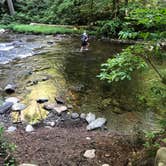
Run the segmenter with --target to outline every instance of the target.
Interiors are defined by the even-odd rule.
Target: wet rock
[[[91,122],[86,128],[87,130],[91,130],[96,129],[101,127],[106,123],[106,119],[104,118],[97,118],[97,119]]]
[[[46,76],[42,78],[41,81],[46,81],[50,79],[50,77],[48,76]]]
[[[54,127],[56,123],[54,122],[46,122],[46,125],[53,127]]]
[[[96,117],[95,114],[91,113],[88,113],[86,117],[86,121],[89,123],[90,123],[95,120]]]
[[[65,104],[65,100],[61,97],[55,97],[55,99],[58,105],[59,104]]]
[[[73,106],[69,104],[67,106],[68,109],[73,109]]]
[[[80,92],[84,90],[85,88],[86,87],[82,84],[78,84],[80,85],[71,86],[69,89],[76,92]]]
[[[58,105],[54,103],[47,103],[49,104],[44,104],[43,108],[49,111],[50,110],[54,110],[54,108]]]
[[[15,97],[10,97],[6,99],[5,102],[12,102],[14,104],[19,102],[21,100]]]
[[[36,102],[41,104],[42,103],[48,102],[48,99],[46,98],[39,98],[41,99],[37,99]]]
[[[92,150],[86,150],[84,154],[82,155],[85,157],[90,159],[95,158],[95,151],[97,150],[94,149],[90,149]]]
[[[56,105],[58,106],[54,107],[54,110],[57,112],[55,113],[61,114],[63,112],[67,111],[67,107],[63,105]]]
[[[72,113],[71,116],[72,119],[76,119],[79,118],[79,114],[77,113]]]
[[[25,131],[28,132],[33,132],[34,130],[33,126],[31,125],[27,125]]]
[[[0,114],[3,114],[10,110],[13,104],[13,102],[6,102],[1,106],[0,107]]]
[[[80,118],[82,119],[86,119],[86,114],[85,113],[81,113]]]
[[[30,80],[27,82],[28,86],[30,86],[37,85],[39,81],[37,80]]]
[[[14,126],[9,126],[11,127],[7,127],[9,128],[5,131],[9,132],[13,132],[17,130],[18,129]]]
[[[6,93],[14,93],[15,91],[16,86],[12,84],[8,84],[4,89]]]
[[[54,41],[47,41],[47,44],[51,45],[54,44]]]

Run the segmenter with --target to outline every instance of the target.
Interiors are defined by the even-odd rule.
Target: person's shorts
[[[87,44],[87,42],[86,41],[82,41],[81,46],[86,46]]]

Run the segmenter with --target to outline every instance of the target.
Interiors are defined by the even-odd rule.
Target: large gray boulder
[[[86,128],[87,130],[91,130],[96,129],[101,127],[106,123],[106,119],[104,118],[97,118],[97,119],[91,122]]]

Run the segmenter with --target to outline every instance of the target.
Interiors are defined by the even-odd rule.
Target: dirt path
[[[9,140],[17,145],[17,148],[14,155],[18,163],[32,163],[36,164],[40,166],[102,166],[102,164],[108,164],[111,166],[122,166],[127,165],[130,154],[131,156],[132,149],[131,145],[125,141],[123,137],[118,135],[114,135],[107,132],[97,131],[87,132],[84,125],[80,126],[70,127],[55,127],[51,129],[45,128],[39,128],[36,132],[32,133],[27,133],[22,130],[18,130],[17,132],[6,135]],[[94,159],[88,159],[83,157],[84,151],[90,149],[96,149],[96,155]]]

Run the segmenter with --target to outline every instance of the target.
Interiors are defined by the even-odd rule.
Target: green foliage
[[[138,33],[137,32],[127,31],[120,31],[119,34],[118,34],[120,39],[135,39],[138,35]]]
[[[98,34],[111,37],[117,36],[116,35],[121,25],[121,22],[119,18],[116,18],[118,19],[103,21],[98,21],[97,24],[98,28],[97,30]]]
[[[17,24],[12,24],[8,26],[8,28],[13,30],[14,31],[24,33],[22,32],[27,33],[43,34],[58,34],[56,33],[64,34],[79,33],[83,32],[82,31],[81,29],[79,30],[74,29],[74,27],[56,26],[39,25],[33,25]]]
[[[160,131],[156,132],[152,131],[148,132],[145,132],[145,143],[143,144],[150,156],[154,156],[157,150],[162,144],[163,147],[163,143],[166,144],[166,140],[165,136],[166,132],[166,122],[165,120],[161,120],[160,122],[161,126],[162,127]]]
[[[131,76],[134,71],[137,70],[145,69],[147,66],[147,65],[143,58],[139,56],[138,56],[141,52],[142,51],[140,46],[139,45],[133,49],[133,46],[131,46],[124,50],[119,54],[115,55],[117,56],[111,59],[110,58],[106,61],[108,62],[101,65],[101,68],[102,66],[101,73],[97,76],[102,80],[106,80],[110,83],[120,81],[126,79],[131,80]]]
[[[12,157],[11,153],[15,150],[16,146],[13,144],[9,144],[5,139],[3,135],[4,131],[3,127],[0,127],[0,156],[1,160],[4,160],[4,166],[14,166],[16,162],[15,163],[15,159]]]
[[[141,8],[137,8],[139,9],[132,10],[129,15],[126,19],[131,20],[137,25],[141,25],[148,29],[153,27],[161,29],[166,25],[166,9],[159,9],[143,8],[145,9]]]

